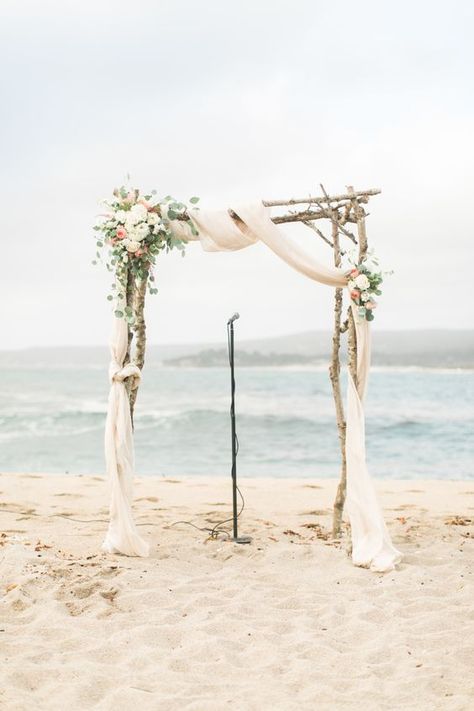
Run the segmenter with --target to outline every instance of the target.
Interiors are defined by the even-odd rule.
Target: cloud
[[[236,201],[306,195],[324,183],[328,191],[341,191],[349,182],[359,187],[381,187],[384,193],[370,201],[369,238],[385,265],[396,272],[387,284],[376,324],[385,328],[433,326],[470,327],[469,269],[474,256],[471,236],[466,226],[474,162],[472,132],[473,108],[470,73],[474,52],[467,32],[474,11],[469,1],[457,3],[455,16],[443,3],[313,2],[147,2],[140,0],[132,4],[77,2],[60,2],[2,2],[0,57],[9,67],[0,80],[5,105],[0,118],[3,170],[2,257],[8,267],[2,275],[2,301],[10,304],[3,321],[9,345],[105,342],[109,326],[108,275],[90,266],[94,250],[91,232],[97,201],[130,171],[136,184],[185,198],[200,194],[203,207],[216,207]],[[219,340],[228,311],[241,310],[241,334],[252,336],[331,326],[331,293],[294,273],[261,246],[230,255],[207,255],[194,244],[183,261],[170,255],[158,269],[159,295],[147,305],[151,337],[153,341]],[[301,245],[330,261],[330,251],[301,226],[287,229]]]

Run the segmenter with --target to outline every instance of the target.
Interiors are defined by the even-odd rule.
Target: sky
[[[474,5],[470,0],[415,2],[288,0],[255,1],[110,0],[0,0],[0,31],[1,265],[0,288],[2,349],[36,346],[107,344],[110,330],[109,273],[91,264],[95,251],[92,227],[99,209],[97,204],[130,174],[133,185],[183,200],[200,195],[202,210],[263,199],[299,197],[319,192],[319,182],[331,193],[341,193],[349,183],[359,189],[378,187],[383,193],[371,199],[367,224],[369,240],[385,269],[395,271],[386,281],[373,327],[380,329],[471,328],[473,323],[470,300],[474,246],[469,210],[474,173],[473,121]],[[193,243],[184,258],[174,254],[161,257],[156,274],[159,294],[148,298],[146,316],[150,343],[225,342],[225,320],[239,310],[238,337],[253,338],[332,327],[332,290],[302,277],[261,244],[236,253],[209,254]],[[308,252],[329,263],[333,254],[307,227],[294,225],[284,229]]]

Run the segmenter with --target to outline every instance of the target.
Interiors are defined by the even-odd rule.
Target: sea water
[[[371,373],[366,406],[366,436],[370,473],[379,478],[430,478],[449,479],[474,478],[474,371],[374,368]],[[0,470],[82,474],[104,473],[103,440],[108,390],[106,365],[54,363],[50,365],[12,364],[4,367],[0,384]],[[238,471],[240,476],[303,477],[339,477],[340,455],[333,399],[326,366],[298,368],[241,368],[237,370],[236,414],[239,444]],[[230,385],[228,368],[174,368],[153,364],[145,368],[137,402],[135,423],[136,469],[138,474],[163,476],[226,475],[230,470]]]

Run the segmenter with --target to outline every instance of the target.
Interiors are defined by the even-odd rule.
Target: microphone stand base
[[[249,536],[238,536],[231,538],[232,542],[239,544],[249,544],[252,542],[252,538]]]

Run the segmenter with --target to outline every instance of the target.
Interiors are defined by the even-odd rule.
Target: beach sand
[[[253,536],[252,545],[241,546],[222,540],[209,540],[204,532],[173,522],[185,519],[204,527],[229,515],[230,479],[186,479],[140,478],[136,480],[134,509],[141,531],[153,546],[150,559],[107,555],[100,551],[107,521],[107,485],[102,477],[19,474],[0,475],[0,708],[4,711],[36,710],[81,711],[86,709],[220,711],[226,709],[247,711],[340,710],[458,710],[474,708],[474,591],[473,586],[474,482],[384,481],[377,484],[389,528],[405,559],[397,571],[383,575],[351,566],[347,537],[338,545],[330,540],[331,507],[336,485],[334,481],[247,479],[240,481],[247,502],[239,532]]]

